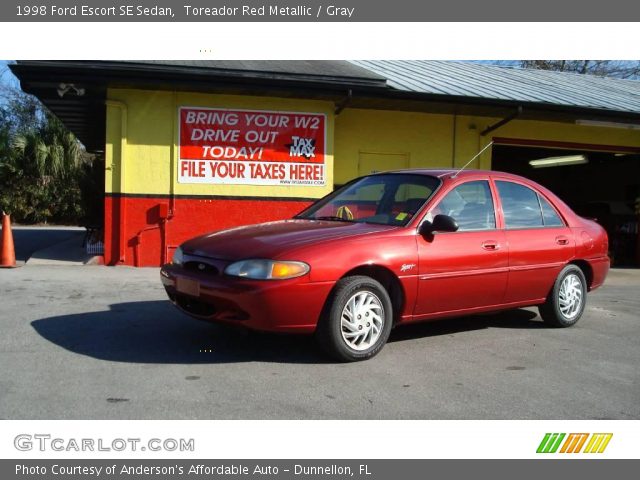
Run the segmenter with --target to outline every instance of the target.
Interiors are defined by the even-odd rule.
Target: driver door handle
[[[500,246],[498,242],[492,240],[488,240],[482,243],[482,247],[484,250],[491,251],[495,251],[500,249]]]
[[[568,245],[569,243],[569,238],[564,236],[557,236],[555,240],[558,245]]]

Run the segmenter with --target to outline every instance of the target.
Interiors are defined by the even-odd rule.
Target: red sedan
[[[161,268],[161,279],[172,302],[191,316],[208,321],[230,323],[258,330],[285,332],[314,332],[323,348],[338,360],[351,361],[370,358],[382,349],[394,325],[435,319],[537,305],[544,321],[557,328],[574,325],[584,312],[587,292],[603,285],[609,266],[607,234],[598,224],[578,216],[549,190],[524,178],[494,171],[409,170],[376,174],[358,178],[307,208],[292,219],[236,228],[207,234],[185,242],[176,250],[172,262]]]

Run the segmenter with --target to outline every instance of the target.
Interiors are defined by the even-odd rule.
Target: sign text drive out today
[[[325,149],[326,133],[326,118],[324,114],[312,113],[251,110],[233,110],[190,107],[182,107],[179,114],[180,130],[178,181],[184,183],[322,186],[326,183]]]

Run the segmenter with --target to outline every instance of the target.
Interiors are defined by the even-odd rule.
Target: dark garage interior
[[[636,203],[640,196],[640,153],[631,153],[583,150],[578,148],[569,149],[540,146],[497,145],[493,147],[492,166],[494,170],[509,172],[527,177],[545,186],[555,193],[581,215],[597,221],[608,231],[611,257],[613,266],[640,266],[640,240],[638,234],[638,216]]]

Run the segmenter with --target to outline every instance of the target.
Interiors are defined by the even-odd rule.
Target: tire
[[[580,268],[571,264],[564,267],[558,276],[551,291],[544,304],[539,306],[539,312],[545,323],[554,327],[569,327],[575,324],[583,314],[586,303],[587,287],[587,283],[584,274]],[[565,294],[568,290],[569,297]]]
[[[378,281],[366,276],[351,276],[339,280],[328,299],[318,324],[316,336],[321,347],[334,359],[344,362],[350,362],[368,359],[376,355],[383,347],[387,341],[393,324],[393,308],[388,292]]]

